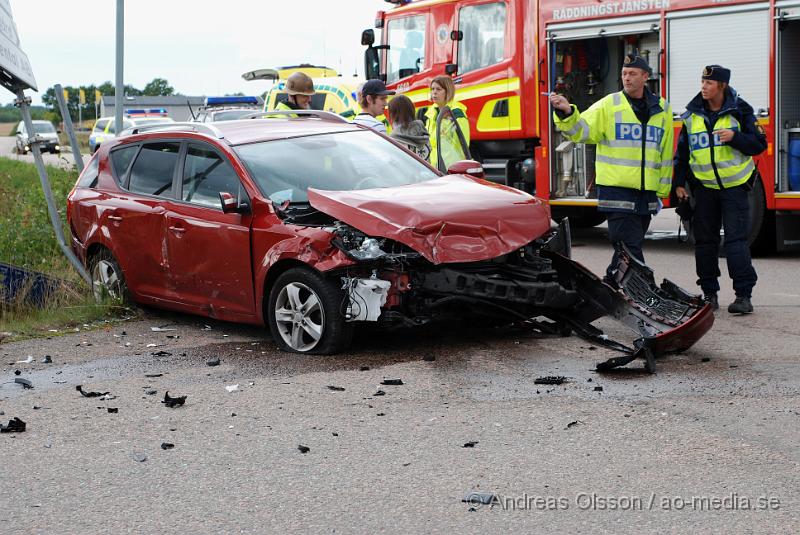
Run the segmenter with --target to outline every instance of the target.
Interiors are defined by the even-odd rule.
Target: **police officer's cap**
[[[623,68],[638,68],[650,73],[651,71],[650,67],[646,60],[640,56],[633,54],[628,54],[624,57],[623,64]]]
[[[731,73],[730,69],[728,69],[719,65],[710,65],[703,68],[702,79],[707,80],[719,81],[720,82],[729,83]]]

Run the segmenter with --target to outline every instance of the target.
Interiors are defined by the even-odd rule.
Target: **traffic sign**
[[[0,70],[0,84],[13,92],[19,89],[32,89],[38,91],[36,80],[27,57],[21,48],[17,29],[13,19],[9,0],[0,0]]]

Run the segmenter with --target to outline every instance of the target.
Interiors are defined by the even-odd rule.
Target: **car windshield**
[[[38,134],[51,133],[55,133],[56,131],[54,127],[51,122],[46,122],[40,123],[36,122],[33,126],[34,126],[34,131]]]
[[[251,114],[256,112],[258,110],[246,109],[242,109],[238,110],[234,110],[218,112],[213,115],[214,121],[218,121],[235,120],[246,115]]]
[[[134,124],[137,125],[153,124],[173,122],[175,121],[171,118],[167,117],[155,117],[151,118],[138,118],[133,120]]]
[[[264,195],[276,203],[291,202],[308,202],[307,188],[312,187],[316,189],[335,191],[346,191],[400,186],[428,181],[438,177],[437,173],[392,143],[372,132],[361,130],[254,143],[235,148]]]

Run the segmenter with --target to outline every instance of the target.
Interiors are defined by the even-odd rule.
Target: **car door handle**
[[[111,215],[110,216],[109,214],[108,219],[115,221],[122,221],[123,218],[119,216]]]
[[[174,226],[170,226],[169,229],[177,234],[181,234],[185,232],[186,230],[185,228],[181,227]]]

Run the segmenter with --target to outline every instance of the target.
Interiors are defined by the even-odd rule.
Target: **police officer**
[[[287,100],[277,103],[274,109],[287,111],[294,110],[306,110],[310,109],[311,97],[316,93],[314,87],[313,80],[305,73],[298,71],[290,75],[286,80],[285,89],[288,96]]]
[[[764,151],[767,147],[766,134],[757,123],[751,106],[737,95],[729,85],[731,71],[719,65],[708,65],[703,70],[700,91],[686,107],[675,159],[675,194],[680,199],[688,199],[687,181],[696,200],[692,224],[695,240],[695,256],[698,281],[706,299],[716,311],[719,307],[717,293],[720,288],[718,280],[720,274],[718,259],[720,228],[724,226],[726,260],[737,299],[727,307],[730,313],[746,314],[752,312],[751,294],[758,278],[752,264],[747,240],[750,220],[748,194],[757,173],[752,157]]]
[[[621,75],[624,91],[607,95],[581,113],[561,95],[551,94],[550,101],[554,109],[555,127],[573,142],[597,144],[595,164],[599,211],[607,213],[609,239],[616,248],[612,260],[606,271],[605,282],[617,287],[616,270],[619,254],[619,243],[624,243],[633,256],[644,263],[642,244],[652,216],[659,210],[659,197],[668,197],[671,186],[673,155],[672,111],[668,103],[651,92],[646,86],[650,73],[649,65],[641,56],[627,55],[624,59]]]

